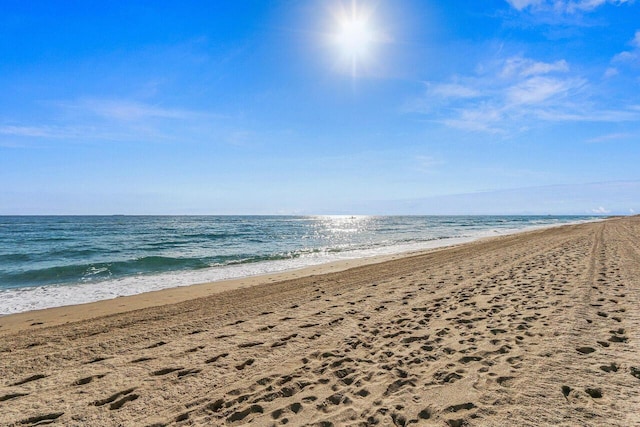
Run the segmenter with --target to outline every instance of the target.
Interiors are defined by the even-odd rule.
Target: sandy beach
[[[25,426],[50,423],[73,426],[269,425],[494,426],[508,425],[623,426],[640,425],[640,216],[526,232],[417,254],[328,266],[277,275],[174,289],[82,305],[0,317],[0,425]]]

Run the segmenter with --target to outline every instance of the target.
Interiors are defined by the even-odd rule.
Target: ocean
[[[407,252],[460,243],[484,237],[510,233],[533,228],[588,221],[597,219],[589,216],[0,216],[0,315],[58,306],[83,303],[167,288],[289,270],[333,261]]]

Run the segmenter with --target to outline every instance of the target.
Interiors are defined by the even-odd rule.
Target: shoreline
[[[143,309],[178,303],[230,291],[265,285],[278,282],[345,271],[353,268],[377,264],[404,258],[416,256],[469,244],[486,239],[497,239],[511,234],[491,237],[485,237],[467,242],[451,244],[422,250],[328,262],[295,269],[211,282],[191,284],[96,301],[27,311],[23,312],[0,315],[0,336],[4,333],[10,333],[34,326],[41,327],[53,326],[71,322],[81,321],[97,317],[114,315]],[[39,324],[33,326],[30,322]]]
[[[94,317],[105,316],[158,306],[177,303],[237,289],[258,286],[275,282],[342,271],[357,267],[381,263],[406,257],[418,256],[441,250],[475,243],[490,239],[495,239],[559,227],[570,226],[601,221],[607,219],[594,219],[574,223],[531,226],[521,230],[513,230],[491,236],[452,238],[429,242],[433,247],[387,254],[360,257],[319,263],[303,267],[207,282],[182,285],[82,303],[50,307],[0,315],[0,335],[35,326],[40,327],[54,326],[65,323],[85,320]]]

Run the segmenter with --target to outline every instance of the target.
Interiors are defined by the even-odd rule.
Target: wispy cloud
[[[640,48],[640,30],[636,31],[634,39],[631,42],[632,45],[638,48]]]
[[[480,104],[482,105],[473,105],[468,107],[455,109],[452,117],[442,119],[441,122],[449,127],[470,131],[476,131],[497,134],[502,134],[506,133],[506,129],[502,125],[505,112],[503,107],[495,107]]]
[[[480,96],[481,93],[477,90],[473,88],[456,83],[427,83],[428,92],[433,95],[445,98],[472,98]]]
[[[507,102],[512,106],[527,104],[532,105],[539,105],[550,100],[557,100],[567,95],[572,91],[578,90],[586,84],[586,80],[577,78],[571,79],[553,78],[537,76],[520,82],[510,87],[506,90]]]
[[[371,202],[358,209],[364,213],[378,212],[386,214],[420,214],[441,215],[464,214],[535,214],[539,215],[554,214],[589,214],[634,213],[640,211],[640,204],[638,197],[640,193],[640,181],[617,181],[567,185],[555,185],[480,191],[400,200],[391,200],[383,202]]]
[[[625,110],[609,110],[605,109],[597,110],[591,109],[587,107],[583,108],[579,106],[573,106],[571,110],[554,109],[544,110],[538,110],[537,115],[540,119],[552,122],[600,122],[615,123],[628,122],[640,120],[640,112],[636,111],[632,108]]]
[[[62,137],[69,134],[64,129],[62,130],[46,126],[41,127],[33,126],[24,126],[4,125],[0,127],[0,134],[21,137],[36,137],[53,138]]]
[[[540,4],[544,3],[544,0],[507,0],[508,3],[513,7],[518,10],[522,10],[526,8],[533,7],[538,7],[541,5]]]
[[[162,106],[123,99],[80,99],[82,100],[71,101],[55,102],[54,105],[63,109],[92,114],[107,119],[121,121],[137,121],[151,119],[163,119],[190,120],[212,118],[221,118],[225,116],[208,112],[194,110],[162,107]]]
[[[417,164],[417,169],[422,172],[427,173],[434,173],[437,167],[445,163],[443,161],[432,156],[419,155],[415,157]]]
[[[601,143],[629,139],[635,136],[630,133],[612,133],[610,134],[602,135],[597,137],[591,138],[586,141],[588,143]]]
[[[67,125],[0,125],[0,135],[17,138],[38,139],[74,139],[90,137],[90,139],[101,139],[105,138],[120,139],[113,131],[105,132],[99,128],[91,126],[74,125],[71,124]]]
[[[551,63],[547,63],[540,61],[535,61],[531,59],[519,56],[508,58],[505,62],[501,73],[503,77],[511,77],[517,75],[525,77],[552,73],[555,72],[569,72],[569,66],[565,59]]]
[[[163,141],[175,140],[179,137],[183,139],[196,138],[198,132],[202,134],[211,129],[214,123],[228,116],[210,112],[161,106],[127,99],[97,99],[93,98],[67,101],[53,101],[43,103],[48,109],[48,115],[37,124],[13,121],[0,124],[0,142],[7,143],[9,137],[13,140],[49,140],[84,141],[108,140],[115,141]]]
[[[605,71],[604,76],[606,78],[612,78],[620,75],[621,71],[623,72],[630,66],[640,66],[640,30],[636,30],[634,37],[627,43],[632,47],[630,49],[622,51],[616,54],[611,58],[610,65]]]
[[[529,129],[542,122],[579,121],[618,122],[640,119],[639,111],[632,106],[622,107],[618,110],[600,107],[592,98],[592,86],[586,78],[571,72],[570,64],[564,59],[550,62],[540,61],[521,56],[512,56],[481,68],[482,72],[467,76],[456,75],[446,82],[428,82],[425,97],[412,103],[408,110],[450,127],[471,131],[498,134],[508,134]]]
[[[520,11],[525,10],[529,10],[533,12],[546,12],[551,11],[555,13],[563,13],[572,14],[580,12],[590,12],[603,5],[606,4],[620,5],[631,1],[629,0],[506,0],[512,7]]]
[[[612,58],[611,62],[621,64],[640,64],[640,30],[637,30],[633,38],[628,43],[632,48],[629,50],[623,51],[617,54]]]
[[[599,18],[601,9],[608,7],[621,7],[632,4],[635,0],[505,0],[511,7],[505,11],[505,18],[511,25],[520,26],[536,25],[543,29],[541,33],[550,40],[567,39],[573,39],[582,35],[581,29],[597,26],[602,26],[603,22]]]

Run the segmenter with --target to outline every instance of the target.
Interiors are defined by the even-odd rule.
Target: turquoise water
[[[531,228],[590,220],[595,218],[578,216],[400,216],[135,216],[6,216],[0,218],[0,314],[91,301],[164,288],[291,269],[337,260],[416,250]]]

